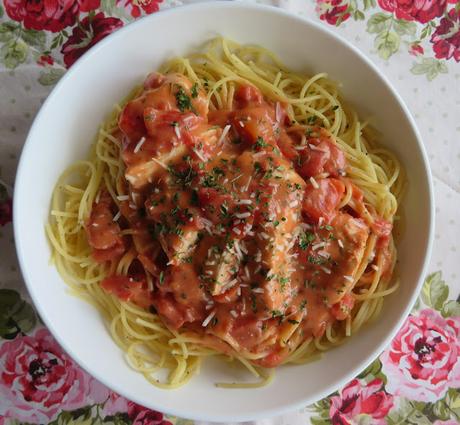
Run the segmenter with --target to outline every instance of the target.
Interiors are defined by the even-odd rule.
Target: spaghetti
[[[108,321],[113,339],[126,352],[127,362],[155,385],[164,388],[178,388],[198,373],[203,357],[218,355],[238,360],[257,378],[257,382],[217,385],[254,387],[270,382],[273,367],[287,363],[300,364],[317,359],[321,352],[341,343],[379,314],[385,297],[398,289],[392,278],[396,255],[392,229],[405,182],[395,155],[378,146],[375,132],[342,101],[336,84],[321,73],[309,78],[286,69],[271,52],[256,46],[243,46],[222,38],[211,41],[203,52],[169,61],[114,110],[99,131],[88,158],[71,165],[60,178],[53,193],[47,233],[52,246],[52,260],[74,294],[94,305]]]

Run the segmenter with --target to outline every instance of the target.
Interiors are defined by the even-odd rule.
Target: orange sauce
[[[103,281],[102,287],[122,299],[156,311],[167,326],[173,329],[187,329],[202,335],[204,343],[224,352],[235,351],[259,355],[258,364],[268,367],[278,366],[295,347],[308,338],[321,336],[329,323],[347,319],[355,303],[351,293],[355,273],[363,258],[365,246],[371,232],[379,234],[379,246],[384,250],[392,227],[381,219],[372,230],[355,210],[338,209],[345,190],[345,156],[327,130],[313,125],[308,128],[292,125],[283,106],[265,99],[256,87],[239,86],[231,109],[209,111],[205,93],[184,76],[151,74],[146,80],[144,92],[125,106],[119,118],[119,127],[122,140],[122,158],[126,166],[124,182],[129,199],[121,201],[119,219],[113,222],[117,207],[106,193],[94,206],[86,228],[96,261],[118,261],[123,252],[134,247],[137,254],[127,277],[111,276]],[[126,228],[134,229],[134,236],[122,238],[119,233]],[[154,289],[148,288],[145,277],[147,273],[153,276]],[[358,189],[354,188],[357,202],[362,204]]]

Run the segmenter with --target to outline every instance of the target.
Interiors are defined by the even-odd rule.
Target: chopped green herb
[[[302,250],[306,250],[311,244],[315,239],[315,235],[313,233],[309,232],[305,232],[305,233],[300,234],[299,239],[299,246]]]
[[[163,285],[164,281],[164,273],[165,272],[161,271],[159,277],[159,284],[162,285]]]
[[[186,94],[185,90],[180,86],[179,87],[179,88],[175,95],[176,99],[176,102],[178,107],[181,112],[185,112],[188,109],[192,109],[192,105],[190,97]]]
[[[324,258],[309,256],[308,258],[308,262],[312,263],[310,264],[315,264],[319,265],[324,264],[326,260]]]
[[[256,140],[255,147],[260,148],[268,146],[267,144],[262,137],[258,136]]]
[[[196,83],[194,83],[191,89],[191,94],[192,98],[196,98],[198,95],[198,84]]]
[[[300,322],[296,320],[292,319],[288,319],[288,322],[291,324],[299,324]]]

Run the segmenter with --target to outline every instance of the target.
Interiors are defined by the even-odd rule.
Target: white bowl
[[[388,344],[408,314],[417,296],[425,271],[433,235],[433,197],[427,158],[414,122],[400,97],[374,65],[356,49],[323,27],[274,8],[237,3],[220,2],[195,4],[162,12],[133,23],[105,39],[83,56],[59,82],[42,107],[31,129],[22,154],[16,181],[14,212],[16,245],[23,274],[34,303],[45,323],[61,345],[84,369],[113,390],[142,405],[182,417],[222,422],[239,421],[267,417],[305,406],[331,393],[367,366]],[[404,200],[405,229],[398,246],[401,287],[395,294],[387,298],[379,320],[361,331],[346,344],[329,352],[320,360],[309,365],[280,367],[273,385],[256,389],[221,389],[214,386],[215,381],[235,381],[235,371],[216,361],[206,362],[200,374],[179,390],[162,390],[154,387],[126,364],[122,353],[112,340],[101,318],[94,308],[69,294],[66,285],[48,260],[51,252],[43,229],[48,217],[51,192],[60,173],[76,159],[85,157],[100,123],[115,103],[121,99],[150,72],[171,56],[185,53],[218,34],[246,43],[257,43],[275,52],[291,68],[312,72],[325,71],[334,79],[343,83],[343,93],[363,117],[375,116],[377,126],[384,134],[383,144],[396,153],[406,168],[409,184]]]

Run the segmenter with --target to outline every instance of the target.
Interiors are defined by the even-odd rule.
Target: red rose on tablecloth
[[[443,318],[439,313],[429,309],[424,309],[418,315],[409,317],[387,350],[381,356],[383,372],[388,378],[386,388],[389,393],[400,396],[404,396],[416,401],[433,402],[443,397],[446,393],[449,387],[454,388],[460,386],[460,317]]]
[[[100,6],[100,0],[78,0],[79,5],[80,7],[80,11],[85,12],[87,12],[98,9]]]
[[[349,5],[347,0],[317,0],[316,11],[319,15],[320,19],[323,20],[332,25],[336,25],[338,21],[343,22],[347,20],[351,15],[347,11]]]
[[[5,199],[7,200],[0,201],[0,226],[3,226],[12,221],[12,199]]]
[[[10,18],[23,23],[24,27],[28,29],[43,30],[54,32],[58,32],[69,26],[72,26],[76,21],[79,11],[79,5],[77,0],[4,0],[4,6],[6,11]]]
[[[393,397],[383,390],[383,381],[380,379],[375,379],[367,384],[359,379],[354,379],[341,390],[340,395],[331,397],[331,402],[329,414],[333,425],[347,425],[358,422],[360,415],[367,415],[373,425],[381,425],[386,424],[384,418],[393,406]]]
[[[446,0],[378,0],[378,3],[381,8],[387,11],[394,13],[397,19],[407,20],[410,21],[415,20],[421,23],[426,23],[442,15],[446,8]]]
[[[420,56],[424,54],[424,48],[419,44],[411,44],[409,48],[409,53],[414,56]]]
[[[11,341],[4,342],[0,348],[0,414],[20,421],[40,423],[49,423],[61,410],[72,410],[95,402],[100,403],[105,401],[108,396],[108,390],[84,372],[66,355],[55,341],[47,329],[42,328],[36,331],[34,335],[18,337]]]
[[[457,62],[460,62],[460,12],[453,9],[451,9],[446,17],[443,17],[432,36],[430,41],[433,43],[433,49],[435,53],[435,57],[439,59],[449,59],[453,57]]]
[[[148,409],[133,402],[129,401],[128,404],[128,408],[127,412],[129,417],[132,421],[132,425],[173,425],[169,420],[164,420],[164,416],[162,413]]]
[[[114,392],[110,392],[109,396],[103,407],[102,412],[104,416],[112,416],[120,412],[126,412],[128,408],[128,403],[132,403],[125,398]]]
[[[128,10],[132,17],[137,18],[141,16],[141,8],[144,13],[149,14],[153,13],[159,10],[159,5],[164,0],[117,0],[117,4],[122,7],[126,8]]]
[[[102,39],[117,29],[123,26],[123,23],[120,19],[111,17],[105,17],[103,13],[101,12],[93,16],[88,16],[83,19],[78,26],[73,29],[72,33],[66,42],[62,47],[61,51],[64,56],[64,62],[67,67],[69,67],[81,56],[94,45]]]

